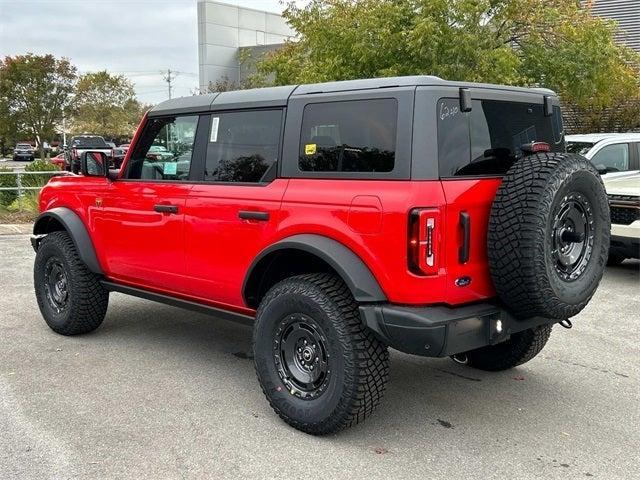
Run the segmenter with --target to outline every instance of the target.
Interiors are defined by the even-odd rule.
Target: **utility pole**
[[[168,86],[168,90],[169,98],[170,100],[172,97],[172,82],[175,78],[176,76],[175,72],[172,72],[171,69],[167,69],[167,72],[165,76],[164,74],[163,80],[167,82]]]

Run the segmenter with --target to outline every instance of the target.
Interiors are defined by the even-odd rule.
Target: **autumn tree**
[[[638,54],[614,41],[617,27],[614,22],[594,17],[576,1],[562,0],[312,0],[303,8],[290,3],[283,15],[298,33],[298,38],[258,62],[259,74],[273,78],[278,85],[386,76],[427,74],[453,80],[499,83],[524,86],[544,86],[555,90],[580,115],[587,117],[591,129],[640,127],[640,62]]]
[[[112,139],[126,138],[132,136],[143,112],[143,106],[136,100],[133,84],[125,77],[121,75],[112,75],[105,71],[101,71],[93,73],[87,73],[79,77],[72,107],[73,114],[72,129],[73,133],[88,133],[100,135]]]
[[[76,79],[76,69],[66,58],[58,59],[51,55],[36,55],[29,53],[25,55],[9,56],[0,61],[0,111],[4,115],[2,130],[5,137],[13,140],[18,131],[23,133],[36,141],[42,158],[44,157],[43,143],[53,137],[56,127],[62,119],[64,109],[68,106]]]

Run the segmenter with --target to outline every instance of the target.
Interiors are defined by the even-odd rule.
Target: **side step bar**
[[[249,326],[253,326],[254,322],[254,317],[248,315],[232,312],[189,300],[182,299],[159,293],[120,284],[104,280],[100,281],[107,290],[126,294],[153,301],[173,306],[211,315],[221,319],[243,324]]]

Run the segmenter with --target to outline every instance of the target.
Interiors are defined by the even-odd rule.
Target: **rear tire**
[[[579,313],[588,303],[601,280],[609,252],[610,220],[607,196],[600,176],[588,160],[578,155],[556,153],[527,156],[516,162],[506,174],[498,190],[491,210],[488,233],[488,256],[491,276],[498,295],[517,318],[542,317],[556,319],[566,319]]]
[[[64,335],[75,335],[91,332],[100,326],[106,314],[108,305],[109,293],[100,282],[100,276],[91,272],[80,258],[73,242],[67,232],[57,231],[46,235],[41,242],[37,251],[34,267],[34,282],[36,296],[39,308],[48,326],[57,333]]]
[[[273,410],[288,424],[301,431],[316,435],[330,434],[361,422],[373,412],[383,396],[388,375],[389,363],[388,351],[363,324],[355,300],[342,280],[331,274],[320,273],[296,276],[286,279],[272,287],[261,302],[257,314],[253,337],[253,347],[255,367],[261,387]]]
[[[552,325],[543,325],[538,327],[513,334],[509,340],[495,345],[483,347],[466,353],[466,364],[474,368],[487,371],[499,371],[506,370],[525,363],[534,358],[543,348],[546,344],[551,334]]]

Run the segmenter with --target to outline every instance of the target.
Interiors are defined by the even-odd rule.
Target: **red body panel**
[[[108,279],[196,300],[239,312],[250,312],[242,299],[242,286],[251,264],[261,251],[279,240],[298,234],[317,234],[336,240],[352,250],[370,269],[390,302],[411,305],[445,304],[458,305],[487,299],[495,295],[489,273],[486,255],[487,223],[492,203],[500,178],[423,181],[379,180],[277,179],[267,185],[209,184],[203,183],[142,181],[71,176],[53,178],[41,192],[40,211],[61,206],[70,208],[83,220],[93,241],[100,265]],[[437,218],[432,248],[437,262],[427,275],[415,273],[409,269],[409,215],[413,209],[425,209]],[[459,252],[463,237],[459,219],[461,211],[471,218],[471,239],[468,262],[460,263]],[[269,214],[269,221],[239,219],[239,211],[257,211]],[[153,210],[158,203],[178,206],[178,213],[170,215]],[[125,167],[141,130],[140,126],[124,161]],[[456,286],[459,278],[465,278],[464,285]]]

